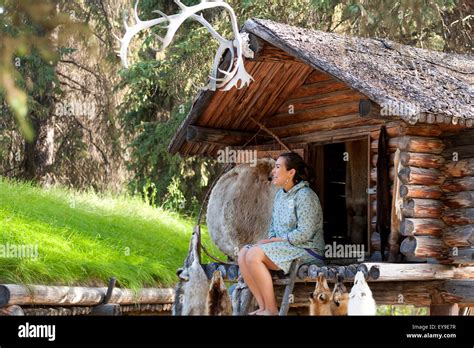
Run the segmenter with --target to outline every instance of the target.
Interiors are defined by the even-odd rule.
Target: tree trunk
[[[25,141],[24,176],[28,180],[40,181],[48,172],[54,161],[54,139],[55,135],[54,124],[54,118],[43,118],[31,117],[34,136],[32,142]]]

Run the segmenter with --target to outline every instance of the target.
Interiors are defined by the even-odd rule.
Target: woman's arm
[[[273,205],[272,211],[270,225],[268,231],[268,239],[270,239],[276,237],[275,226],[274,222],[275,210],[274,212],[274,207]],[[276,196],[275,199],[276,201]]]
[[[262,241],[257,242],[257,244],[264,244],[274,242],[278,242],[285,241],[284,239],[277,237],[271,237],[271,238],[260,240]]]

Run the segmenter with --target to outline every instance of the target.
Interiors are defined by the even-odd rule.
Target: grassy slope
[[[125,197],[101,197],[91,193],[79,193],[57,188],[45,190],[28,184],[11,182],[0,177],[0,244],[38,245],[38,258],[0,258],[0,283],[60,284],[65,285],[104,285],[111,276],[117,277],[120,286],[135,288],[146,286],[172,286],[176,280],[175,272],[182,264],[187,253],[193,222],[173,214],[149,206],[136,199]],[[209,239],[207,232],[203,230],[203,242],[213,254],[223,258]]]

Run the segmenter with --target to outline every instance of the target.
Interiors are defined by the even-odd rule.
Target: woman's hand
[[[277,237],[273,237],[269,239],[264,239],[258,242],[257,244],[265,244],[275,242],[280,242],[284,240],[282,239]]]
[[[259,244],[266,244],[272,242],[272,240],[270,239],[262,239],[264,240],[260,240],[260,241],[256,243]]]

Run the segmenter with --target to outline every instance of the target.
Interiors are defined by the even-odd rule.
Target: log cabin
[[[255,80],[247,88],[224,91],[201,90],[194,101],[191,110],[178,129],[169,146],[169,153],[184,156],[204,156],[216,158],[219,150],[227,148],[256,150],[259,157],[277,157],[286,147],[301,154],[316,171],[317,179],[313,187],[320,199],[324,213],[324,227],[326,244],[364,244],[367,259],[377,263],[381,283],[374,283],[374,298],[383,303],[397,303],[397,291],[404,291],[405,300],[416,305],[430,305],[432,313],[453,314],[453,305],[474,306],[474,130],[473,86],[474,80],[474,58],[469,55],[450,54],[407,46],[385,39],[359,38],[300,28],[261,19],[250,19],[243,26],[242,31],[248,33],[250,49],[254,52],[253,58],[245,59],[245,67]],[[381,237],[376,228],[377,221],[391,209],[390,236]],[[388,174],[379,178],[378,162],[382,156],[389,166]],[[379,190],[387,190],[392,203],[387,206],[380,202]],[[314,279],[305,270],[298,272],[299,279]],[[383,261],[386,252],[390,254],[389,263]],[[325,271],[331,277],[331,267]],[[223,59],[221,66],[229,64]]]

